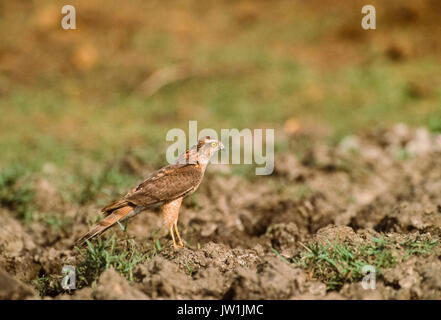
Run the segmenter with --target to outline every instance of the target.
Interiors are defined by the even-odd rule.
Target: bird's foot
[[[178,244],[180,245],[176,244],[173,244],[173,249],[177,250],[182,248],[185,246],[182,244]]]

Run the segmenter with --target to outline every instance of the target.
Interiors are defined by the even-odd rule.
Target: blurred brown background
[[[172,127],[188,128],[188,120],[199,120],[199,128],[208,127],[219,128],[270,127],[296,130],[298,125],[312,127],[311,131],[324,132],[333,143],[346,134],[375,126],[387,126],[398,121],[427,126],[434,131],[441,130],[441,99],[440,82],[441,26],[439,19],[441,2],[434,0],[398,1],[260,1],[252,0],[230,1],[73,1],[18,1],[0,1],[0,132],[1,164],[6,165],[17,160],[34,169],[49,161],[64,165],[70,160],[77,162],[81,159],[104,160],[121,151],[121,145],[137,149],[147,161],[153,161],[157,152],[165,149],[165,133]],[[375,5],[377,14],[377,29],[366,31],[361,28],[361,8],[366,4]],[[78,30],[62,30],[61,25],[61,8],[67,4],[75,5]]]

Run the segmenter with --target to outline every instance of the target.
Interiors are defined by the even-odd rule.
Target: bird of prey
[[[135,188],[130,191],[123,197],[119,200],[108,205],[101,210],[106,216],[101,222],[77,240],[77,244],[82,244],[100,234],[118,222],[123,221],[134,216],[147,209],[157,207],[161,207],[161,211],[164,224],[170,232],[173,242],[174,248],[178,248],[173,231],[173,228],[179,241],[179,246],[183,247],[183,243],[179,234],[177,224],[180,208],[183,198],[193,193],[199,186],[203,178],[205,170],[211,157],[216,152],[225,148],[222,143],[208,136],[199,140],[198,143],[187,150],[173,163],[154,172]]]

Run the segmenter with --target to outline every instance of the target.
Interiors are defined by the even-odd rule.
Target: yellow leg
[[[173,225],[171,225],[170,228],[170,232],[172,239],[173,243],[173,247],[175,248],[179,248],[178,247],[176,243],[173,231]]]
[[[179,233],[177,225],[177,221],[175,221],[174,224],[174,228],[179,241],[180,246],[183,247],[184,247],[184,245],[180,236]]]

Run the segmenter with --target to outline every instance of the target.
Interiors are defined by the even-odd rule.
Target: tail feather
[[[81,237],[76,241],[76,245],[83,245],[86,241],[91,239],[102,233],[119,221],[123,219],[128,217],[128,215],[135,209],[131,206],[125,206],[114,211],[110,214],[97,225]]]

